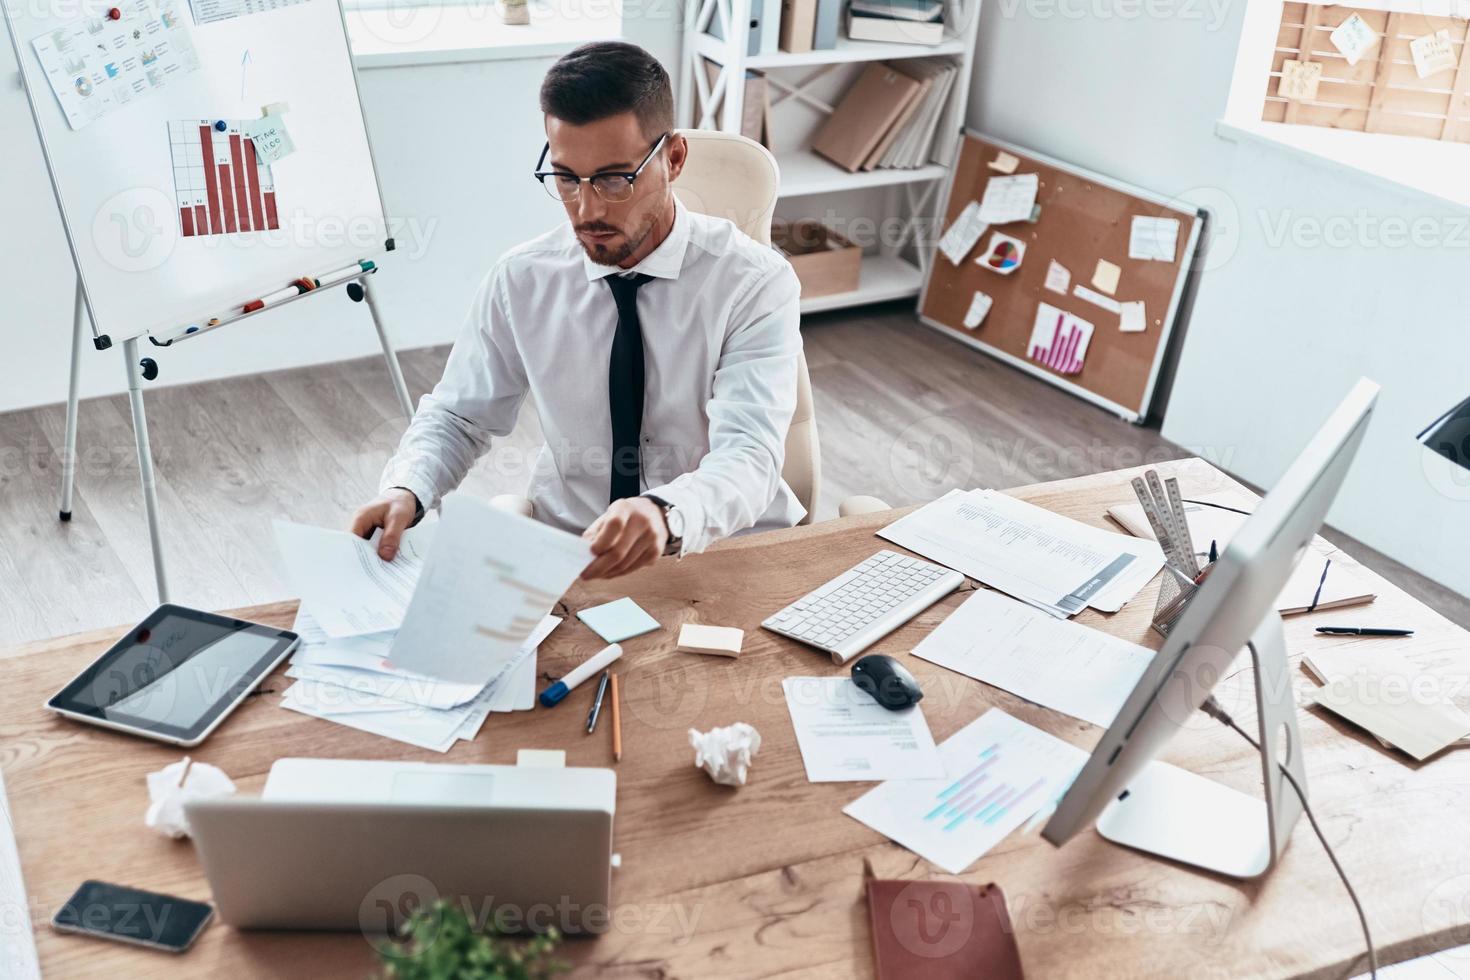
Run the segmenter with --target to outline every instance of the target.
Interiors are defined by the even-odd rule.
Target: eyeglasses
[[[658,151],[670,134],[666,132],[656,140],[641,163],[632,172],[603,171],[588,177],[581,177],[565,171],[545,171],[540,170],[549,152],[549,141],[545,146],[537,164],[534,176],[554,199],[567,203],[578,198],[583,182],[588,183],[601,199],[609,203],[621,203],[631,198],[635,181]]]

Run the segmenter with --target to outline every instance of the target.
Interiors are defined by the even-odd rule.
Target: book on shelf
[[[912,115],[885,152],[874,162],[877,169],[910,169],[924,166],[930,156],[940,121],[944,118],[944,111],[958,71],[957,63],[952,58],[936,57],[935,58],[909,59],[894,63],[899,69],[928,84]]]
[[[780,49],[789,53],[806,53],[813,50],[818,0],[782,0],[779,39]]]
[[[865,68],[812,141],[812,150],[850,172],[859,171],[885,136],[918,96],[922,86],[918,80],[886,63],[872,63]]]
[[[745,73],[745,82],[742,104],[741,134],[770,148],[770,114],[771,110],[768,82],[763,72],[748,69]],[[702,59],[709,90],[713,92],[720,74],[720,65],[707,59]],[[724,100],[722,95],[716,104],[716,119],[718,124],[718,111]]]
[[[852,12],[866,16],[921,22],[929,22],[942,19],[943,7],[943,0],[849,0],[849,8]]]
[[[931,155],[937,130],[959,69],[953,58],[935,57],[869,64],[841,100],[812,142],[813,151],[851,172],[879,169],[911,169],[923,166]]]
[[[842,15],[845,5],[844,0],[817,0],[813,42],[814,49],[827,50],[835,48],[840,29]]]
[[[870,16],[849,10],[847,36],[853,40],[889,43],[900,43],[930,45],[938,45],[944,41],[944,24],[942,19],[924,22],[883,16]]]

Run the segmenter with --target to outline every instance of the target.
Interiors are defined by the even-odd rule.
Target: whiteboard
[[[57,3],[3,4],[96,335],[119,341],[237,315],[242,305],[306,277],[340,270],[385,250],[388,231],[341,10],[337,0],[67,0]],[[192,44],[198,68],[173,71],[124,101],[76,129],[44,70],[56,61],[54,37],[70,37],[80,24],[97,33],[148,21],[154,28],[161,9]],[[228,160],[234,122],[260,120],[264,107],[278,104],[295,151],[256,171],[261,187],[239,182],[239,214],[222,228],[220,211],[235,204],[236,194],[223,194],[201,216],[216,223],[195,228],[179,196],[201,191],[200,175],[211,172],[220,191],[227,168],[210,169],[198,142],[201,123],[227,121],[227,131],[211,129]],[[77,91],[116,91],[108,80],[93,87],[82,72]],[[32,41],[38,37],[52,54],[44,64]],[[247,163],[229,176],[231,185],[252,169]],[[68,62],[81,49],[65,43]],[[275,221],[260,218],[262,200]],[[262,192],[265,184],[273,185],[273,200]],[[145,61],[122,64],[136,72]],[[179,135],[194,133],[191,147]]]

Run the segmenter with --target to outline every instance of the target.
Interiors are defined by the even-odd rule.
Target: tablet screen
[[[204,731],[217,715],[259,680],[296,638],[289,632],[166,604],[134,629],[50,701],[53,707],[174,737],[190,738]]]

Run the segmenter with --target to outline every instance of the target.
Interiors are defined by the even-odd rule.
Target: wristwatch
[[[683,534],[685,529],[683,514],[668,502],[652,494],[644,494],[643,496],[659,506],[662,510],[669,534],[668,541],[663,552],[665,556],[675,555],[681,551]]]

